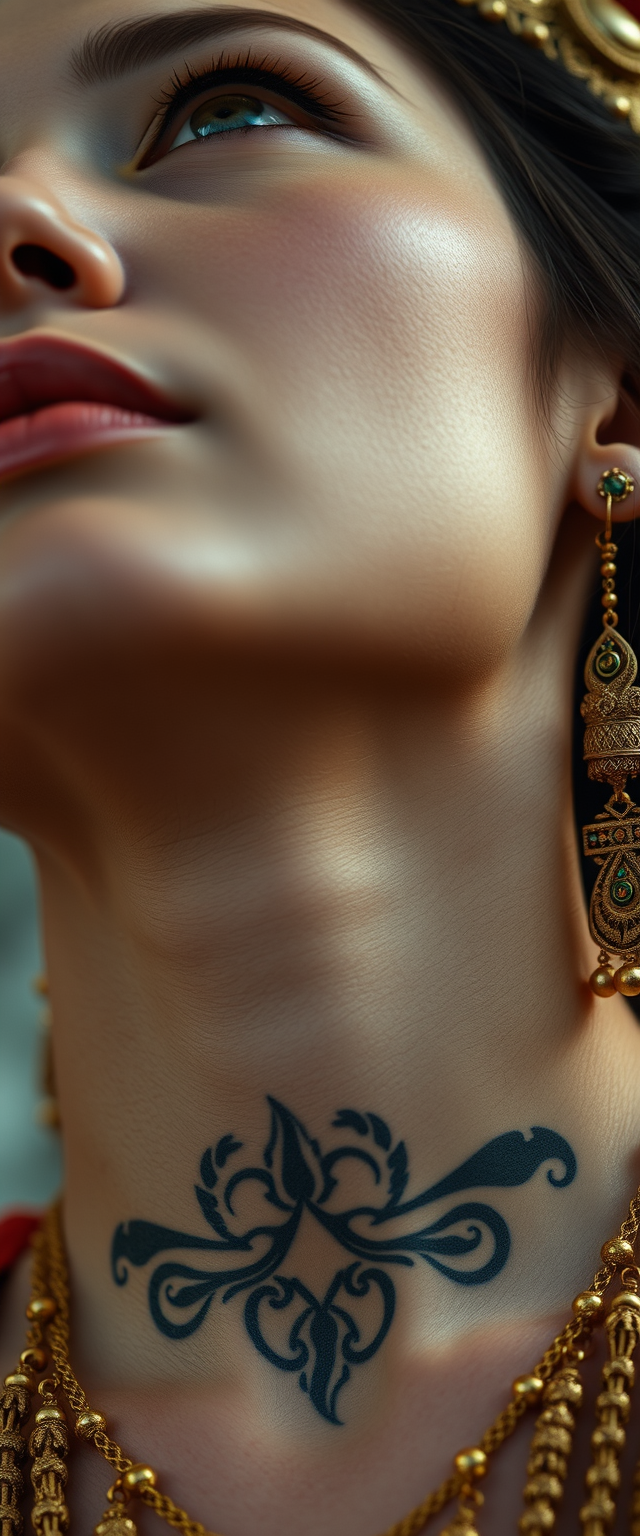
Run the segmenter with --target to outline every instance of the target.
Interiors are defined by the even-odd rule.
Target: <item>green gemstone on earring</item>
[[[610,891],[611,897],[614,903],[618,906],[625,906],[630,902],[635,894],[634,886],[629,877],[629,873],[625,865],[621,864],[618,868],[611,884]]]
[[[597,675],[604,681],[608,681],[619,671],[621,664],[621,657],[612,640],[607,638],[600,648],[596,656],[594,665]]]
[[[628,493],[630,488],[628,477],[623,473],[619,471],[610,471],[603,476],[601,481],[602,489],[605,495],[610,496],[614,499],[623,499]]]

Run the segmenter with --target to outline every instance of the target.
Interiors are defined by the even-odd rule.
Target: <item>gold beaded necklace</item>
[[[457,1453],[451,1475],[383,1536],[417,1536],[448,1503],[458,1498],[458,1510],[442,1536],[481,1536],[475,1524],[484,1498],[478,1486],[498,1448],[509,1438],[528,1409],[538,1406],[523,1497],[525,1508],[518,1526],[522,1536],[541,1536],[552,1531],[564,1487],[582,1389],[579,1368],[595,1326],[604,1320],[610,1357],[602,1369],[602,1389],[596,1401],[596,1427],[591,1437],[592,1457],[587,1476],[587,1499],[579,1514],[584,1536],[605,1536],[616,1513],[619,1467],[634,1380],[633,1354],[640,1339],[640,1272],[633,1253],[640,1225],[640,1188],[616,1237],[603,1244],[600,1266],[589,1288],[574,1298],[571,1317],[531,1371],[515,1379],[510,1400],[475,1446]],[[0,1397],[0,1536],[20,1536],[23,1480],[19,1465],[29,1451],[34,1499],[31,1519],[37,1536],[63,1536],[70,1521],[65,1499],[69,1437],[66,1415],[58,1400],[62,1397],[73,1414],[76,1434],[95,1448],[118,1473],[93,1536],[138,1536],[130,1511],[137,1497],[183,1536],[214,1536],[158,1489],[155,1470],[134,1460],[107,1434],[104,1416],[91,1408],[69,1362],[70,1318],[68,1271],[59,1206],[53,1206],[33,1238],[33,1258],[26,1344],[17,1370],[6,1377]],[[636,1469],[629,1529],[630,1536],[640,1536],[640,1461]],[[607,1308],[604,1296],[618,1271],[621,1287]],[[34,1425],[28,1444],[24,1430],[39,1396]],[[51,1375],[36,1386],[36,1378],[49,1368]]]

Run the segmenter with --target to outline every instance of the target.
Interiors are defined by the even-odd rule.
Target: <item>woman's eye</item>
[[[293,119],[266,102],[254,97],[233,94],[224,96],[219,95],[199,105],[179,132],[170,147],[174,149],[186,143],[206,139],[212,135],[271,125],[285,125],[294,126]]]

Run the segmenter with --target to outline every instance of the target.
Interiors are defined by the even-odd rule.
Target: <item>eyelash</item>
[[[226,85],[240,85],[267,88],[300,107],[321,122],[338,129],[347,116],[339,102],[331,102],[321,90],[319,81],[292,70],[287,64],[265,58],[258,60],[249,53],[233,61],[223,54],[218,61],[213,60],[208,68],[198,71],[187,64],[182,78],[176,71],[158,101],[159,117],[157,128],[144,153],[142,164],[148,163],[149,157],[154,154],[184,107],[201,96],[208,86],[216,89]]]

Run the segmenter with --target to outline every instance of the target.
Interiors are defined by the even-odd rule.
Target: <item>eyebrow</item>
[[[228,31],[280,30],[301,34],[331,45],[383,83],[382,78],[372,64],[347,44],[310,24],[282,14],[235,6],[188,9],[171,13],[159,13],[104,26],[89,34],[71,56],[70,71],[74,82],[85,86],[113,80],[144,67],[177,50],[217,36]]]

